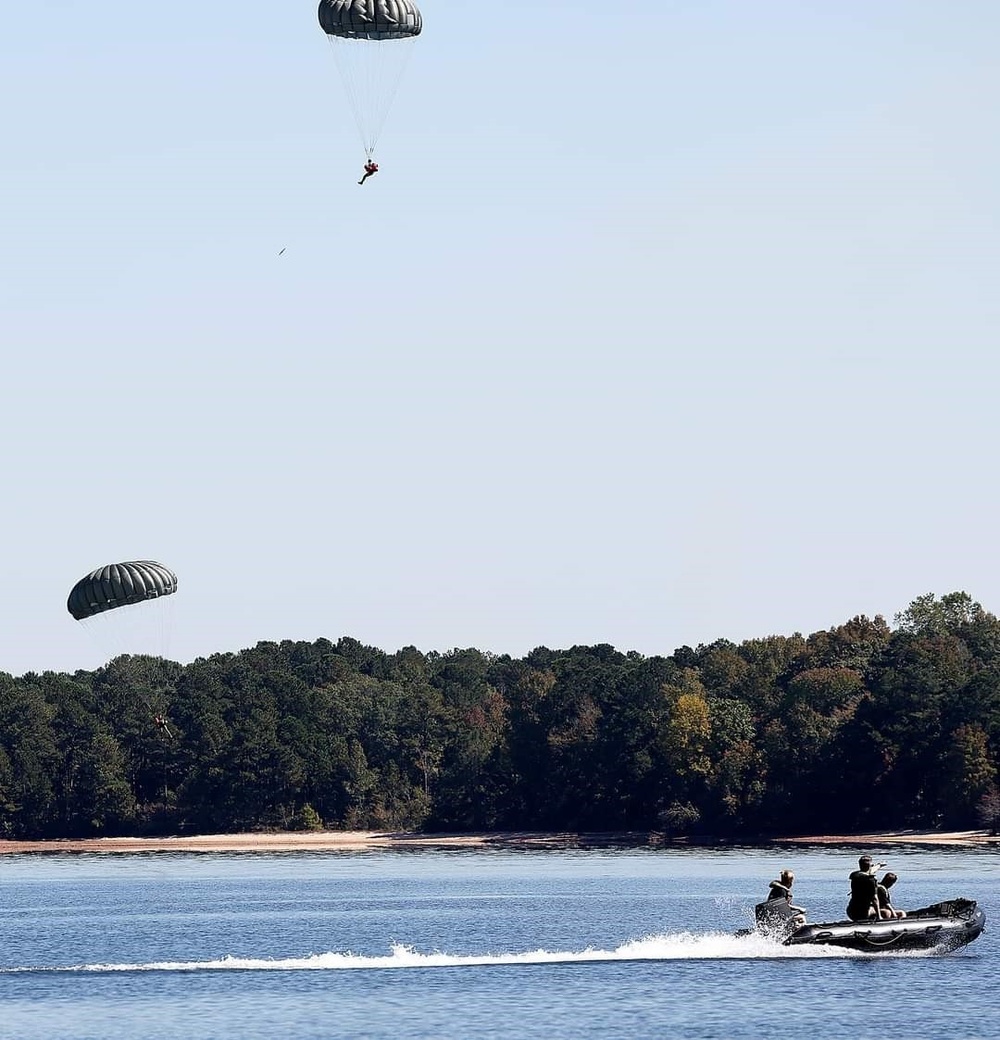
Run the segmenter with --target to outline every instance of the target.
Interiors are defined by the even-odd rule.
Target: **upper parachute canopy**
[[[320,26],[327,35],[356,40],[388,40],[409,38],[419,35],[422,29],[422,15],[413,0],[320,0],[318,12]]]
[[[75,619],[82,620],[103,612],[172,594],[177,591],[177,577],[173,572],[155,561],[132,561],[107,565],[94,571],[77,582],[69,594],[67,608]]]

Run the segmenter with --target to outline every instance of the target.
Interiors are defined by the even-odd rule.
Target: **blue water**
[[[732,937],[782,866],[796,870],[795,896],[814,920],[841,918],[856,850],[492,851],[200,855],[0,856],[0,1040],[197,1040],[353,1037],[416,1038],[745,1038],[781,1040],[803,1034],[821,1040],[907,1037],[994,1038],[1000,1028],[1000,852],[872,848],[898,875],[896,905],[914,907],[957,895],[978,899],[991,918],[981,940],[947,957],[922,954],[865,956],[829,950],[782,948],[760,939]]]

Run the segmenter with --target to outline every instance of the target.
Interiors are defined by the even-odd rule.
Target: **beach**
[[[67,854],[177,853],[360,852],[392,849],[431,848],[542,848],[661,847],[724,843],[685,839],[668,840],[661,834],[641,832],[607,833],[571,833],[499,832],[460,834],[425,834],[410,832],[353,831],[320,831],[169,836],[165,837],[118,837],[24,841],[0,839],[0,855],[36,853]],[[783,836],[769,839],[761,844],[843,845],[855,846],[904,845],[1000,848],[1000,837],[985,830],[941,832],[909,831],[840,835]]]
[[[357,852],[402,848],[436,847],[545,846],[562,849],[591,844],[600,845],[614,844],[641,845],[650,843],[640,835],[630,836],[525,833],[424,834],[413,832],[347,831],[317,831],[313,832],[276,832],[174,836],[166,837],[123,837],[35,840],[0,840],[0,854],[43,853],[106,853],[207,852],[211,853],[333,851]]]

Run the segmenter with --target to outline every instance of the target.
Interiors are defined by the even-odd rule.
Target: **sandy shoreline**
[[[426,834],[406,832],[353,831],[348,832],[323,831],[313,832],[251,833],[138,838],[59,839],[32,841],[16,841],[0,840],[0,854],[49,853],[210,852],[214,853],[314,851],[321,852],[352,852],[407,848],[541,847],[562,848],[616,845],[646,845],[652,843],[647,835],[584,835],[565,833],[518,833]]]
[[[141,838],[110,838],[22,841],[0,840],[0,854],[156,853],[163,852],[183,853],[352,852],[410,848],[545,848],[558,849],[615,847],[662,847],[701,844],[725,845],[713,842],[665,842],[662,835],[643,833],[592,834],[515,832],[464,834],[427,834],[366,831],[348,832],[258,833]],[[772,839],[760,844],[841,845],[857,846],[900,845],[977,847],[1000,849],[1000,837],[982,831],[931,832],[903,831],[848,835],[792,836]]]
[[[941,832],[910,831],[909,830],[882,833],[832,836],[809,836],[787,837],[775,840],[781,843],[820,845],[851,845],[855,846],[868,844],[883,845],[904,844],[924,846],[941,846],[978,847],[1000,849],[1000,836],[990,834],[989,830],[980,830]]]

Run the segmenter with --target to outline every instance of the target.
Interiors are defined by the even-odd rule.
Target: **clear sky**
[[[8,6],[0,36],[0,227],[2,514],[0,671],[94,668],[106,657],[64,609],[70,585],[104,562],[158,559],[179,574],[168,655],[181,662],[270,640],[353,637],[385,649],[474,647],[499,653],[603,642],[653,655],[697,643],[826,629],[860,613],[892,617],[918,595],[965,590],[989,610],[1000,610],[997,359],[1000,318],[1000,5],[994,0],[503,0],[421,0],[425,24],[378,149],[381,173],[361,189],[359,138],[312,0],[176,0],[171,5],[57,0]]]

